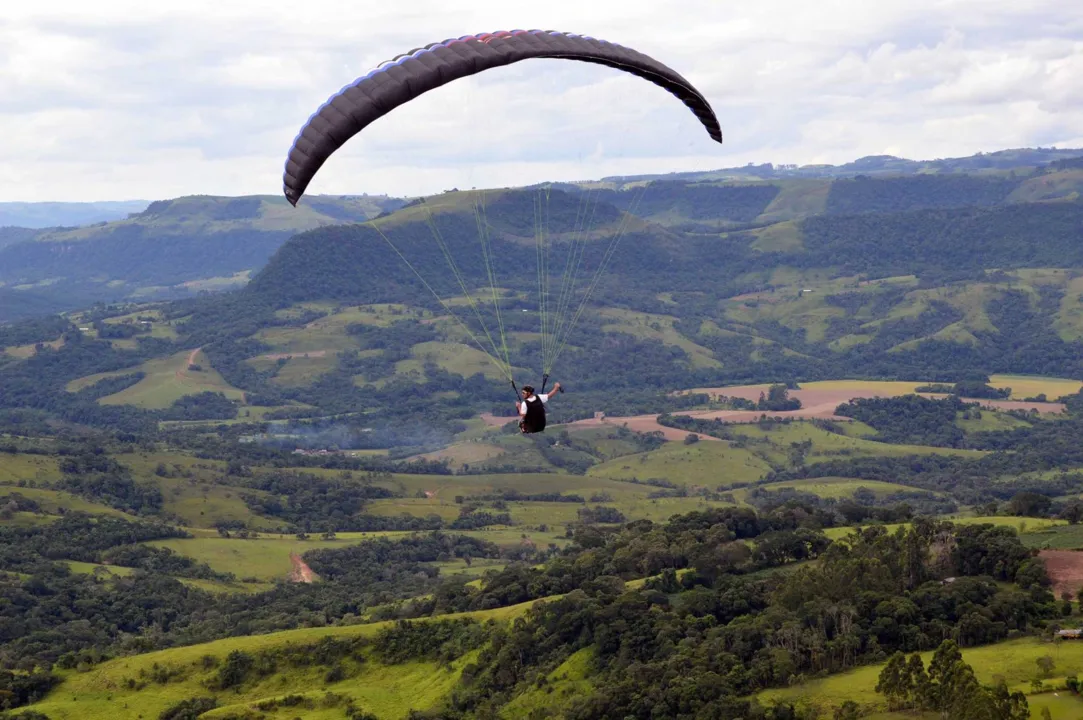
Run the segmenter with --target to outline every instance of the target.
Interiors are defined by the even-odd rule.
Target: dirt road
[[[316,581],[317,576],[298,554],[291,552],[290,557],[293,568],[288,577],[291,582],[302,583],[312,583]]]

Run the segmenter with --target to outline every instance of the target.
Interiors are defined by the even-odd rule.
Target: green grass
[[[61,510],[83,512],[98,515],[108,515],[118,517],[131,517],[119,510],[66,492],[40,488],[0,487],[0,494],[17,493],[38,503],[44,512],[51,514],[59,514]]]
[[[664,479],[680,485],[716,487],[737,482],[751,482],[759,479],[770,470],[769,465],[747,450],[734,447],[727,442],[711,442],[704,441],[691,445],[668,443],[658,450],[618,458],[595,466],[588,471],[588,476],[618,479]]]
[[[440,570],[441,575],[449,577],[460,576],[478,578],[491,571],[502,571],[507,564],[504,560],[486,559],[473,559],[468,566],[462,558],[450,561],[429,563]]]
[[[130,374],[137,371],[143,372],[145,377],[133,386],[98,401],[103,404],[114,405],[130,404],[147,409],[166,409],[183,396],[205,392],[221,392],[231,399],[243,401],[243,392],[229,385],[211,366],[202,352],[184,351],[168,357],[150,360],[137,367],[121,371],[92,375],[68,383],[67,390],[74,393],[103,379]],[[201,366],[201,371],[189,370],[190,359]]]
[[[1054,319],[1054,326],[1061,338],[1067,341],[1078,340],[1083,337],[1083,277],[1077,277],[1069,281],[1065,289],[1065,293],[1061,300],[1061,305]]]
[[[781,181],[781,191],[772,201],[758,218],[756,222],[792,220],[823,213],[826,208],[827,200],[832,182],[821,179],[797,179]]]
[[[291,355],[277,371],[272,380],[273,384],[289,387],[296,387],[309,386],[323,375],[335,369],[337,365],[337,354],[321,351],[316,353]],[[258,370],[269,369],[270,366],[278,366],[278,361],[266,359],[266,355],[248,363]]]
[[[132,575],[136,570],[126,567],[74,561],[66,561],[65,563],[71,569],[73,573],[82,574],[91,574],[97,571],[103,572],[110,575],[124,577]]]
[[[38,455],[0,453],[0,484],[5,485],[31,480],[40,481],[51,481],[59,478],[60,474],[58,460],[54,457]]]
[[[839,288],[800,282],[801,277],[784,277],[783,287],[760,299],[744,300],[731,300],[726,302],[726,318],[749,326],[764,321],[775,321],[792,329],[804,329],[808,340],[819,343],[824,339],[830,319],[845,316],[845,310],[827,304],[825,296]],[[808,293],[802,292],[805,288],[815,290]],[[791,284],[795,279],[798,284]]]
[[[369,532],[365,533],[338,533],[334,540],[322,540],[314,536],[308,540],[299,540],[291,535],[264,535],[251,539],[223,538],[206,534],[191,538],[159,540],[145,543],[155,547],[165,547],[200,562],[204,562],[217,571],[234,573],[238,578],[254,578],[263,582],[285,578],[291,570],[290,553],[295,552],[299,554],[315,549],[340,548],[383,537],[394,539],[409,536],[411,532]],[[527,528],[495,527],[459,533],[508,547],[530,542],[544,547],[553,542],[562,547],[568,543],[561,528],[553,528],[543,533]]]
[[[557,712],[557,717],[569,699],[589,694],[593,687],[590,677],[592,673],[595,655],[593,649],[588,647],[574,653],[550,673],[546,677],[547,683],[545,688],[531,687],[515,698],[503,708],[500,714],[502,718],[524,718],[544,711]]]
[[[424,363],[431,362],[450,373],[468,377],[480,373],[493,380],[505,380],[504,372],[492,357],[469,345],[458,343],[431,341],[418,344],[411,348],[412,358],[396,363],[396,375],[423,377]]]
[[[864,488],[879,496],[884,496],[902,492],[921,492],[920,488],[897,484],[877,481],[846,478],[832,478],[828,477],[773,483],[757,486],[761,489],[771,491],[789,488],[816,495],[821,498],[839,499],[852,498],[855,491],[860,488]],[[740,489],[733,492],[736,497],[743,498],[747,493],[748,489]]]
[[[1020,539],[1028,548],[1060,550],[1070,550],[1083,549],[1083,526],[1077,525],[1061,525],[1052,527],[1032,526],[1028,525],[1027,531],[1020,534]]]
[[[1083,718],[1083,698],[1064,691],[1050,692],[1028,696],[1028,703],[1031,713],[1031,717],[1037,719],[1042,717],[1041,713],[1043,708],[1049,708],[1052,720],[1071,720]]]
[[[309,645],[324,637],[372,637],[390,622],[363,625],[310,628],[227,639],[111,660],[83,673],[67,673],[64,682],[33,709],[55,720],[120,720],[153,719],[170,706],[184,699],[209,695],[206,684],[216,671],[203,668],[202,659],[209,655],[221,662],[234,649],[252,653],[294,645]],[[323,682],[324,667],[289,668],[218,697],[225,707],[203,716],[209,719],[250,706],[255,702],[292,693],[321,696],[328,690],[355,698],[360,706],[382,718],[403,718],[411,708],[423,709],[432,706],[447,694],[458,679],[463,666],[473,658],[469,654],[453,663],[450,669],[436,663],[412,662],[389,667],[371,659],[356,677],[328,685]],[[149,672],[155,666],[182,670],[182,677],[165,685],[152,683],[142,690],[128,689],[126,679],[139,679],[140,671]],[[498,609],[461,614],[482,621],[506,621],[521,615],[531,606],[533,602]],[[286,720],[298,716],[295,709],[280,716]],[[327,717],[342,718],[342,708]],[[304,717],[324,717],[306,713]]]
[[[962,651],[964,660],[972,666],[980,681],[991,685],[996,678],[1002,678],[1012,687],[1027,685],[1036,674],[1036,660],[1045,655],[1052,656],[1056,664],[1055,675],[1061,678],[1069,674],[1083,673],[1083,643],[1064,642],[1057,646],[1030,637]],[[808,682],[791,688],[766,690],[757,696],[763,702],[768,703],[773,700],[805,701],[826,708],[837,707],[847,700],[852,700],[862,706],[883,706],[883,699],[874,690],[882,664],[860,667],[851,671]],[[921,654],[927,666],[932,656],[932,651]]]
[[[757,425],[741,425],[730,428],[731,433],[744,437],[749,441],[748,449],[763,459],[777,466],[785,467],[789,465],[788,454],[792,443],[807,441],[812,441],[812,449],[806,459],[806,464],[841,458],[882,456],[893,457],[908,455],[943,454],[967,457],[979,457],[986,453],[982,451],[914,445],[890,444],[828,432],[808,422],[795,422],[764,429]]]
[[[507,453],[507,449],[491,443],[471,442],[463,442],[453,444],[440,450],[417,456],[415,458],[430,460],[447,460],[450,466],[455,469],[459,469],[466,465],[476,465],[499,457]]]
[[[1019,419],[1005,413],[988,410],[979,410],[980,417],[976,418],[964,419],[965,412],[957,413],[956,426],[968,433],[997,431],[1002,430],[1010,430],[1023,427],[1030,427],[1030,423]],[[969,414],[974,415],[973,410]]]
[[[242,499],[241,493],[257,496],[266,496],[262,491],[218,485],[194,484],[182,478],[159,478],[155,480],[161,489],[163,496],[163,510],[180,517],[188,527],[212,528],[223,522],[237,521],[244,522],[250,528],[258,530],[270,530],[282,527],[280,522],[254,514]]]
[[[5,519],[0,518],[0,527],[17,528],[26,528],[47,525],[60,518],[57,516],[36,514],[29,512],[18,511],[13,513],[9,518]]]
[[[719,368],[723,365],[715,359],[711,351],[680,334],[674,326],[676,320],[673,316],[636,312],[622,309],[606,308],[599,313],[608,323],[602,326],[603,332],[616,332],[628,334],[644,339],[656,340],[667,345],[678,347],[686,353],[693,368]]]
[[[274,587],[273,583],[267,582],[233,582],[186,578],[175,578],[182,584],[214,594],[252,594],[267,591]]]
[[[526,473],[522,474],[491,474],[454,476],[442,475],[420,475],[394,474],[390,481],[378,483],[409,497],[414,496],[419,492],[430,492],[441,502],[452,503],[457,495],[467,496],[490,494],[513,490],[525,493],[548,493],[577,494],[587,499],[596,492],[606,492],[616,500],[624,498],[640,498],[656,488],[631,484],[593,475],[577,475],[554,473]]]
[[[415,517],[426,517],[430,515],[436,515],[447,521],[452,521],[460,515],[460,506],[454,503],[452,497],[444,498],[432,497],[434,498],[395,498],[375,500],[366,506],[366,512],[379,516],[388,517],[397,517],[405,514]]]
[[[800,227],[797,222],[790,221],[775,224],[752,232],[756,239],[751,245],[753,249],[763,252],[790,252],[800,250],[803,246]]]
[[[119,455],[116,459],[129,468],[134,479],[155,484],[161,489],[164,510],[180,517],[185,525],[196,528],[212,528],[221,522],[240,521],[257,530],[272,530],[281,527],[279,522],[251,513],[242,498],[242,494],[264,496],[262,491],[219,484],[225,469],[225,463],[199,459],[178,453],[157,452]],[[159,465],[164,465],[170,477],[160,477],[155,473]]]
[[[188,539],[171,539],[149,542],[149,546],[170,548],[176,552],[208,565],[219,572],[232,572],[238,577],[250,577],[265,581],[284,578],[291,572],[290,552],[301,554],[309,550],[320,548],[342,548],[354,543],[344,539],[328,541],[313,539],[303,541],[291,536],[264,536],[253,539],[246,539],[211,537],[199,537]]]

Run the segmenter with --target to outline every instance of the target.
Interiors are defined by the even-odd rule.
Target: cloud
[[[638,172],[703,169],[754,162],[844,162],[866,154],[888,153],[920,158],[952,156],[1024,145],[1080,144],[1083,120],[1083,5],[1055,0],[835,0],[815,3],[769,0],[739,5],[708,0],[662,0],[511,2],[504,0],[421,0],[378,4],[330,1],[167,0],[151,3],[123,0],[41,0],[4,9],[0,33],[0,200],[154,199],[182,194],[278,193],[284,157],[300,125],[328,96],[386,58],[432,41],[479,31],[520,27],[560,28],[622,42],[672,65],[704,91],[721,118],[727,143],[714,145],[683,106],[654,86],[609,69],[564,61],[536,61],[502,68],[433,91],[375,123],[329,161],[311,187],[312,192],[418,194],[450,187],[495,186]]]

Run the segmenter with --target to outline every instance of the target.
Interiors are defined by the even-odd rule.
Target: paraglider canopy
[[[593,63],[615,68],[646,79],[666,89],[687,105],[715,141],[722,143],[722,132],[715,114],[702,94],[690,83],[671,68],[635,50],[594,38],[556,31],[514,30],[466,36],[428,45],[387,61],[335,94],[311,116],[295,139],[287,160],[284,176],[284,195],[295,206],[320,167],[337,149],[375,120],[424,93],[453,81],[493,68],[535,58],[558,58]]]

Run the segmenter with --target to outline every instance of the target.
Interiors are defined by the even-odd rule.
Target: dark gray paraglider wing
[[[288,156],[284,176],[284,194],[295,206],[320,167],[343,144],[375,120],[426,92],[455,80],[496,67],[534,58],[559,58],[594,63],[622,70],[651,81],[669,91],[688,106],[715,141],[722,142],[722,132],[715,114],[702,94],[679,74],[663,64],[635,50],[592,38],[554,31],[519,30],[463,37],[429,45],[393,59],[344,88],[325,103],[306,123],[296,138]]]

